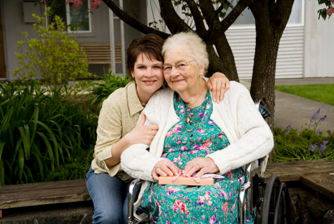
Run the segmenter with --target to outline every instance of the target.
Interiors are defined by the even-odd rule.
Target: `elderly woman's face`
[[[179,93],[186,91],[190,89],[195,86],[198,80],[202,78],[197,76],[200,74],[202,75],[204,71],[204,66],[199,66],[192,56],[191,50],[184,46],[180,47],[178,46],[166,51],[164,57],[165,60],[164,65],[164,77],[170,88]]]
[[[163,63],[153,58],[150,60],[145,54],[142,54],[138,55],[137,59],[134,65],[134,69],[131,73],[132,77],[135,79],[137,86],[137,90],[140,95],[144,94],[145,96],[146,94],[150,95],[162,87],[164,79],[163,76],[163,70],[162,72]]]

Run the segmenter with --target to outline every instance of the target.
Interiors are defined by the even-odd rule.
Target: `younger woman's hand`
[[[199,157],[197,158],[196,158],[187,163],[183,173],[183,175],[188,177],[192,176],[195,172],[199,172],[195,175],[196,178],[201,176],[207,173],[215,173],[219,172],[219,169],[215,163],[210,157],[206,157],[202,158],[203,157]]]
[[[207,82],[207,86],[212,92],[212,98],[214,102],[218,102],[218,103],[224,99],[224,95],[226,91],[227,92],[230,86],[230,84],[229,80],[223,73],[217,72],[211,76]]]
[[[133,130],[126,135],[128,141],[130,146],[131,145],[141,143],[143,144],[150,145],[157,132],[159,128],[158,125],[154,124],[152,125],[148,125],[144,126],[146,119],[145,113],[144,115],[143,113],[141,119],[139,122]]]
[[[154,180],[158,181],[160,175],[164,177],[167,176],[177,176],[180,171],[180,169],[173,163],[168,159],[163,159],[156,163],[151,173]]]

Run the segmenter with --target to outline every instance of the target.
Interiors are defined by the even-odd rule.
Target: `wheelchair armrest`
[[[239,211],[240,223],[243,224],[244,222],[244,213],[245,197],[247,190],[248,192],[248,196],[247,194],[248,202],[248,207],[247,205],[248,211],[248,215],[253,210],[252,193],[252,187],[251,189],[252,183],[252,164],[254,163],[251,163],[247,165],[246,166],[245,172],[246,176],[246,181],[241,187],[239,195]]]
[[[140,179],[134,179],[130,184],[129,188],[128,197],[128,215],[127,222],[128,224],[132,224],[134,219],[134,214],[138,206],[139,205],[135,205],[136,199],[138,195],[139,191],[136,191],[143,182],[144,184],[144,181]]]

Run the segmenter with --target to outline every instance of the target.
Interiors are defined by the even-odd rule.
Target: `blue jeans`
[[[118,224],[122,224],[127,223],[127,219],[128,203],[127,199],[129,183],[126,183],[116,176],[112,177],[107,173],[95,174],[91,167],[86,176],[86,185],[93,202],[94,206],[93,224],[99,223]]]

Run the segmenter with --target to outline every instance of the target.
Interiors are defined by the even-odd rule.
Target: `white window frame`
[[[70,33],[92,33],[92,20],[91,13],[88,13],[89,25],[89,30],[78,30],[72,31],[69,26],[67,29],[67,32]],[[70,23],[70,6],[68,3],[66,6],[66,24],[69,25],[70,25],[71,21]],[[90,3],[89,5],[89,0],[87,0],[88,4],[87,3],[88,8],[88,12],[92,11],[91,10]],[[64,0],[65,2],[66,5],[66,0]],[[81,5],[80,7],[82,7]]]

